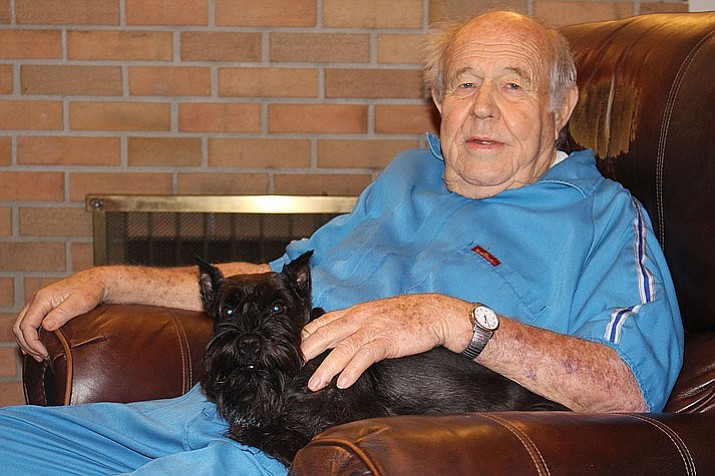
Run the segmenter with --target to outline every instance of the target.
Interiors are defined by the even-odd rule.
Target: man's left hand
[[[468,315],[472,304],[455,298],[437,294],[413,294],[366,302],[346,309],[327,313],[307,324],[303,331],[302,351],[308,361],[328,349],[333,349],[311,377],[308,385],[311,390],[318,390],[325,387],[338,374],[337,386],[344,389],[355,383],[362,373],[374,363],[384,359],[417,354],[441,345],[456,352],[464,350],[471,339],[472,327]]]

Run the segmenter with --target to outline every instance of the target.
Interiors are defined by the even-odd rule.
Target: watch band
[[[473,325],[473,333],[471,341],[465,350],[461,352],[461,355],[470,360],[474,360],[482,352],[486,345],[493,335],[495,331],[486,329],[480,324],[475,315],[476,310],[481,307],[487,307],[480,304],[475,304],[469,315],[471,321]]]

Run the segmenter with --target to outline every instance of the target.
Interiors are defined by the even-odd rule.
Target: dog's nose
[[[241,336],[238,340],[238,346],[239,352],[242,356],[246,356],[253,355],[257,353],[260,347],[260,341],[259,337],[253,334],[248,334]]]

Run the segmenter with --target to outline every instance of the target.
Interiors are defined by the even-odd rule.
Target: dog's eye
[[[220,308],[220,314],[222,318],[229,318],[235,315],[239,305],[240,301],[240,296],[234,293],[227,295],[221,303]]]
[[[221,314],[223,318],[228,318],[233,316],[235,312],[235,308],[228,306],[223,306],[221,310]]]
[[[275,315],[276,314],[280,314],[284,312],[285,312],[285,308],[284,304],[279,302],[276,302],[272,304],[271,309],[271,313]]]

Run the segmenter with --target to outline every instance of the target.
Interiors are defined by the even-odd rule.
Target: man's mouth
[[[466,141],[469,143],[481,145],[495,145],[500,144],[499,142],[488,138],[470,138]]]

